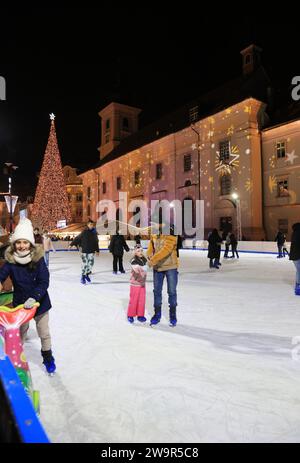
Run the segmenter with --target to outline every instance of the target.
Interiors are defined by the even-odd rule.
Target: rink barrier
[[[24,388],[15,369],[10,360],[6,355],[0,344],[0,435],[0,443],[50,443],[48,438],[37,416],[31,401]]]
[[[266,241],[255,242],[253,241],[240,241],[237,249],[239,253],[263,254],[276,255],[278,254],[277,246],[276,242]],[[185,240],[183,243],[183,248],[180,249],[180,252],[185,250],[202,251],[208,251],[207,241],[203,240],[199,241],[194,244],[193,240]],[[58,249],[55,251],[74,251],[78,252],[77,248],[68,249],[69,242],[58,241],[60,242],[53,242],[54,246],[58,245]],[[135,245],[135,241],[127,240],[127,243],[132,251]],[[141,243],[143,249],[147,249],[148,245],[148,240],[142,240]],[[108,248],[100,248],[100,251],[108,251]],[[221,252],[225,252],[225,245],[223,244]],[[290,243],[286,243],[287,248],[290,249]]]

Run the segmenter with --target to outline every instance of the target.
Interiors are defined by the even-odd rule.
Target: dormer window
[[[123,117],[122,122],[122,129],[125,131],[129,131],[129,121],[127,117]]]
[[[245,57],[245,64],[249,64],[251,61],[251,54],[247,54]]]

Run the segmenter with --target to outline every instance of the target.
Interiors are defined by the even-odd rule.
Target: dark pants
[[[235,257],[235,252],[237,257],[238,259],[239,257],[239,253],[238,255],[237,247],[233,245],[232,246],[232,257]]]
[[[224,258],[228,257],[229,247],[230,249],[230,244],[225,244],[225,249]]]
[[[216,259],[210,259],[210,265],[209,263],[210,268],[214,268],[218,266],[219,264],[219,258],[214,258]]]
[[[160,309],[162,304],[162,293],[164,277],[166,276],[167,282],[167,287],[169,307],[172,308],[176,308],[177,304],[177,291],[178,273],[177,269],[172,269],[168,270],[159,272],[153,269],[154,297],[154,308]]]
[[[282,244],[278,244],[278,257],[282,257],[282,253],[283,245]]]
[[[123,256],[121,256],[113,255],[113,271],[116,272],[118,271],[118,267],[119,265],[119,270],[120,272],[124,272],[123,263]]]

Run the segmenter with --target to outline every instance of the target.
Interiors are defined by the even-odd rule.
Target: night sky
[[[100,158],[97,149],[100,144],[100,124],[99,111],[112,100],[143,108],[139,121],[142,126],[212,88],[242,74],[240,50],[253,43],[263,48],[263,64],[271,79],[282,89],[288,91],[293,76],[300,75],[299,28],[296,16],[292,23],[290,10],[271,17],[258,12],[248,15],[244,13],[238,18],[229,11],[218,15],[218,8],[196,10],[188,3],[183,6],[157,9],[157,5],[152,7],[78,8],[24,8],[13,12],[2,7],[0,37],[0,75],[6,78],[7,100],[0,103],[0,150],[1,164],[11,159],[19,168],[15,181],[16,193],[20,195],[33,194],[46,145],[50,127],[49,112],[56,113],[56,126],[62,161],[82,169],[93,165]],[[0,170],[0,187],[2,192],[6,181]]]

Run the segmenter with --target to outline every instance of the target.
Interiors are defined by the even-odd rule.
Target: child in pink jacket
[[[142,247],[139,244],[134,247],[134,256],[130,262],[132,268],[130,282],[130,296],[127,314],[127,316],[129,323],[133,323],[136,316],[139,322],[146,322],[145,313],[145,287],[147,272],[147,260],[144,256]]]

